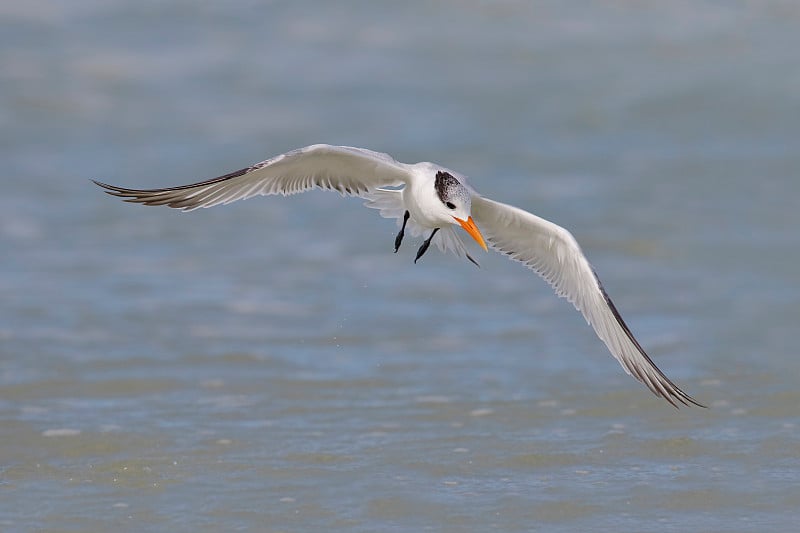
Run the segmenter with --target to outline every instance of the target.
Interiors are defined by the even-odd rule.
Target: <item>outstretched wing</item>
[[[404,185],[410,177],[407,165],[397,162],[388,155],[359,148],[327,145],[320,144],[298,149],[272,158],[244,169],[198,183],[168,188],[141,190],[124,188],[94,181],[111,195],[122,197],[127,201],[149,205],[163,205],[188,211],[202,207],[209,207],[261,195],[290,195],[316,188],[335,190],[343,195],[362,196],[379,187]]]
[[[472,216],[491,247],[530,268],[546,280],[555,290],[558,295],[567,299],[579,310],[626,372],[645,384],[654,394],[665,399],[677,408],[677,402],[702,406],[667,378],[648,356],[633,335],[609,297],[573,236],[566,229],[518,208],[475,195],[472,200]]]

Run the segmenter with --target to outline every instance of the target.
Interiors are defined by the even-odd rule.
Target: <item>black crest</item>
[[[457,179],[446,171],[440,171],[436,173],[435,182],[435,189],[439,198],[442,202],[446,202],[451,196],[450,192],[454,189],[458,187],[459,183]]]

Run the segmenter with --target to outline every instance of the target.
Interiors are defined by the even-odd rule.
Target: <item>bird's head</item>
[[[488,249],[482,235],[473,221],[471,214],[471,199],[472,195],[469,189],[450,173],[439,170],[436,175],[434,184],[437,196],[443,208],[442,218],[449,223],[460,225],[484,250]]]

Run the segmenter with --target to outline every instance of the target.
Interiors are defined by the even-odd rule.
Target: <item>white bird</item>
[[[521,209],[483,197],[469,186],[464,176],[432,163],[402,164],[388,155],[360,148],[319,144],[288,152],[235,172],[202,182],[168,188],[141,190],[118,187],[95,181],[109,193],[129,201],[149,205],[163,205],[187,211],[227,203],[260,195],[291,195],[317,188],[337,191],[344,196],[356,196],[366,199],[365,206],[379,210],[383,217],[396,219],[400,230],[395,240],[395,253],[401,245],[406,227],[415,235],[429,234],[417,252],[415,264],[433,242],[444,252],[451,251],[476,263],[469,254],[457,231],[459,225],[486,251],[488,246],[527,266],[548,282],[559,296],[565,298],[579,310],[626,372],[645,384],[653,393],[677,407],[679,403],[704,407],[667,378],[648,356],[633,335],[609,297],[575,239],[566,229]]]

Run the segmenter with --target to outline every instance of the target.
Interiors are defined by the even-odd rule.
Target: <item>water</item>
[[[794,3],[638,3],[416,2],[388,6],[364,2],[316,3],[70,2],[41,1],[0,5],[0,156],[3,168],[0,226],[0,528],[4,531],[316,531],[787,531],[796,529],[800,499],[800,429],[796,330],[799,316],[800,80],[797,60],[799,11]],[[413,266],[414,241],[392,254],[395,226],[351,200],[320,192],[286,199],[260,199],[191,214],[127,205],[101,194],[88,177],[134,187],[173,185],[218,175],[283,151],[316,142],[356,145],[389,152],[402,161],[432,160],[468,174],[477,190],[554,220],[573,231],[642,344],[667,374],[710,409],[674,410],[624,374],[576,312],[532,274],[502,258],[475,252],[483,268],[433,252]]]

